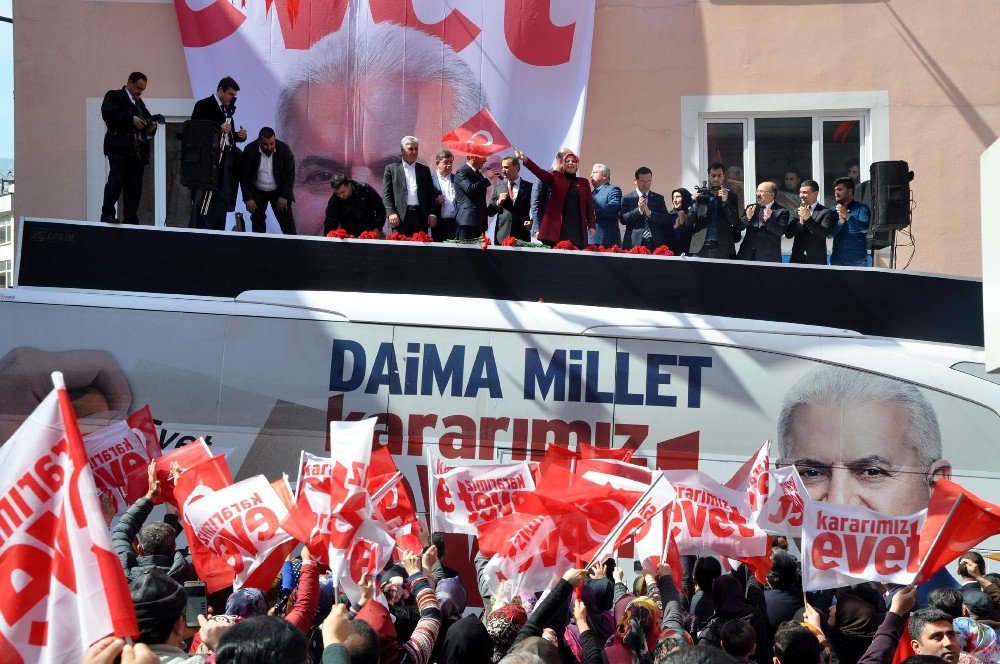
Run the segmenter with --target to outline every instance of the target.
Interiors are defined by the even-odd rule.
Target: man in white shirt
[[[530,209],[532,194],[532,183],[521,179],[519,175],[521,164],[516,156],[507,156],[502,159],[501,168],[503,177],[494,189],[492,201],[487,208],[487,215],[496,217],[495,242],[501,243],[509,237],[528,242],[530,241]]]
[[[419,150],[419,140],[413,136],[406,136],[401,141],[401,160],[387,165],[384,172],[382,197],[388,218],[389,230],[405,235],[411,235],[418,232],[425,233],[436,226],[437,218],[434,209],[438,192],[433,183],[430,169],[425,165],[417,161]]]
[[[833,212],[818,202],[819,186],[815,180],[808,179],[802,182],[799,191],[800,204],[797,209],[792,211],[792,218],[784,235],[789,238],[794,238],[790,259],[790,263],[827,264],[827,237],[829,230],[836,221]]]
[[[250,216],[253,232],[258,233],[266,232],[267,205],[271,206],[283,234],[296,235],[291,205],[294,199],[293,190],[295,174],[295,160],[289,146],[276,138],[274,130],[268,126],[260,130],[258,139],[248,144],[242,158],[240,180],[243,199]]]
[[[454,155],[450,150],[441,150],[435,158],[434,184],[439,193],[436,199],[437,219],[437,224],[432,230],[433,241],[440,242],[456,238],[457,229],[456,224],[455,190],[453,173]]]

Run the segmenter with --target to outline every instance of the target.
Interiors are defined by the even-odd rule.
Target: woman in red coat
[[[570,241],[578,248],[584,248],[596,232],[595,213],[589,180],[585,177],[578,177],[579,157],[568,148],[563,148],[556,156],[556,170],[548,171],[542,169],[519,150],[514,153],[536,177],[550,188],[550,193],[537,237],[546,244],[553,245],[564,240]]]

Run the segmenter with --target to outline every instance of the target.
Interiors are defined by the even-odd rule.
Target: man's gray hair
[[[940,428],[933,408],[921,391],[913,385],[902,381],[874,374],[841,367],[825,367],[813,371],[800,378],[786,394],[778,420],[778,449],[782,458],[786,459],[793,455],[796,443],[791,434],[793,414],[800,405],[821,406],[835,404],[868,403],[878,402],[899,404],[905,408],[908,416],[908,424],[905,436],[906,442],[915,452],[923,470],[942,457],[942,448]]]
[[[537,655],[529,652],[519,651],[507,655],[497,663],[500,664],[545,664],[543,659]]]
[[[415,145],[419,146],[420,141],[417,137],[408,135],[402,138],[400,142],[402,150],[405,150],[408,145]]]
[[[358,90],[364,80],[382,78],[399,81],[399,104],[414,104],[415,100],[405,100],[407,86],[423,82],[440,82],[453,91],[455,95],[443,106],[442,133],[462,124],[489,104],[481,83],[457,53],[439,39],[420,31],[390,23],[380,23],[354,31],[348,26],[319,40],[306,51],[289,72],[286,85],[281,91],[276,110],[277,124],[286,142],[291,143],[295,140],[294,102],[302,87],[312,84],[331,84],[353,96],[359,95]]]
[[[595,169],[599,170],[603,175],[605,177],[610,181],[611,177],[611,171],[609,167],[604,164],[598,163],[594,165],[592,170]]]

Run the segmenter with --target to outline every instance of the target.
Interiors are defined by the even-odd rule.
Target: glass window
[[[763,117],[754,119],[754,147],[756,176],[754,186],[765,181],[772,181],[779,187],[778,203],[790,209],[799,205],[798,193],[799,183],[804,180],[813,178],[812,155],[812,117]]]
[[[12,260],[0,260],[0,288],[6,288],[12,286]]]
[[[856,118],[823,119],[823,189],[827,207],[833,204],[833,182],[839,177],[851,177],[857,183],[868,178],[865,170],[865,177],[861,177],[861,167],[859,158],[861,151],[861,120]]]
[[[191,201],[191,195],[189,190],[181,185],[180,178],[181,156],[181,141],[180,137],[183,127],[183,120],[167,121],[164,128],[166,140],[166,226],[187,227],[190,221]]]
[[[743,122],[729,122],[722,121],[707,123],[707,158],[705,162],[706,169],[711,162],[721,162],[726,165],[727,187],[737,194],[740,210],[743,206],[745,185],[744,180],[745,167],[744,158],[745,126]],[[700,182],[707,179],[707,172],[703,169]]]
[[[12,237],[13,233],[12,226],[12,220],[10,217],[5,219],[0,219],[0,246],[8,244],[12,242]]]

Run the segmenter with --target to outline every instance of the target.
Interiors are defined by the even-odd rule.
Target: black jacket
[[[385,209],[387,215],[397,214],[401,222],[405,218],[407,205],[407,186],[404,168],[401,160],[387,165],[383,177],[382,196]],[[415,162],[415,171],[417,186],[417,197],[421,215],[425,219],[435,211],[437,192],[429,167],[419,162]]]
[[[273,173],[279,196],[285,198],[290,202],[294,200],[293,189],[295,174],[295,159],[288,145],[277,139],[272,166]],[[242,156],[240,182],[244,201],[251,199],[262,156],[258,139],[246,145]]]
[[[625,226],[622,249],[630,249],[637,246],[644,246],[651,250],[667,244],[668,236],[668,224],[672,235],[672,222],[669,218],[664,196],[652,191],[648,193],[647,200],[650,213],[648,217],[644,216],[638,206],[639,194],[634,190],[623,196],[619,214],[619,218]]]
[[[112,543],[122,565],[126,576],[129,582],[154,569],[159,569],[179,583],[197,580],[197,574],[190,558],[181,551],[176,551],[171,555],[147,555],[139,556],[132,544],[152,510],[153,502],[143,496],[130,507],[116,525],[112,533]],[[164,519],[179,535],[182,529],[176,515],[169,515]]]
[[[487,211],[486,194],[491,182],[478,171],[468,164],[463,164],[454,174],[456,217],[456,225],[461,226],[470,226],[485,232],[487,228]]]
[[[148,122],[151,115],[139,96],[133,105],[125,88],[109,90],[104,97],[101,108],[102,118],[107,127],[103,147],[105,156],[134,156],[144,164],[149,162],[149,141],[140,140],[145,130],[136,129],[133,123],[133,117],[137,116]]]
[[[532,193],[532,182],[521,179],[517,194],[514,200],[508,198],[501,204],[498,199],[501,192],[506,192],[507,180],[501,180],[499,185],[495,187],[491,203],[487,207],[487,215],[492,216],[497,214],[495,237],[497,243],[503,242],[507,237],[512,236],[523,241],[530,241],[530,227],[525,227],[524,222],[530,220]]]
[[[745,215],[740,220],[740,229],[745,232],[737,254],[737,259],[743,260],[773,262],[781,263],[781,242],[789,223],[789,211],[774,201],[771,209],[772,213],[769,219],[763,220],[764,206],[757,205],[753,217],[748,219]]]
[[[369,184],[351,181],[354,188],[353,194],[346,200],[341,200],[335,193],[331,195],[326,211],[324,226],[324,235],[335,229],[341,228],[350,234],[356,236],[365,231],[381,231],[386,219],[386,212],[382,199]]]
[[[791,218],[785,234],[786,238],[794,238],[790,259],[790,263],[821,264],[827,264],[827,246],[826,242],[828,229],[836,222],[833,211],[818,203],[809,218],[803,224],[799,218],[797,210],[791,210]]]

